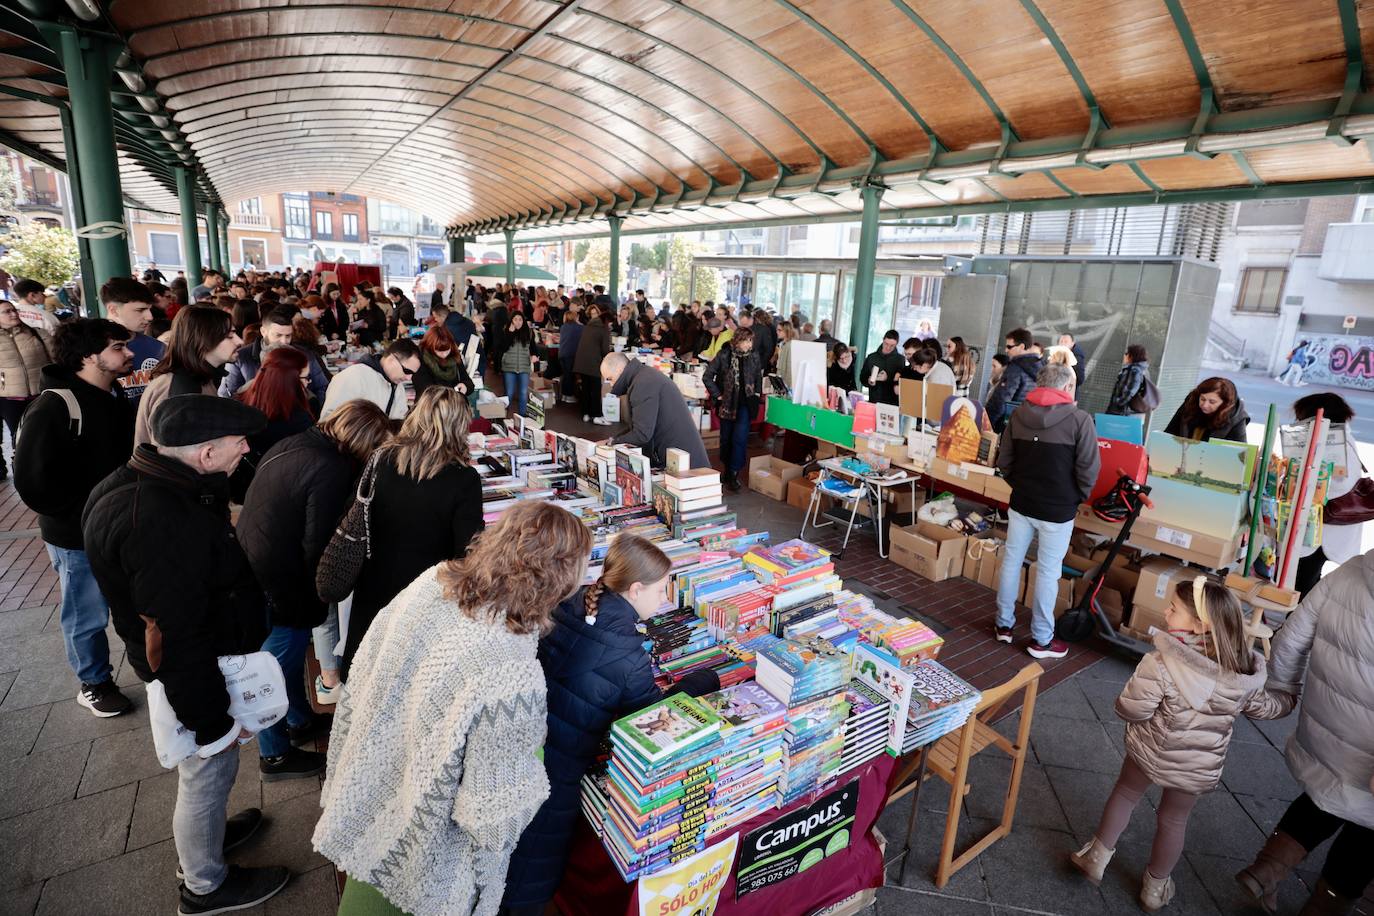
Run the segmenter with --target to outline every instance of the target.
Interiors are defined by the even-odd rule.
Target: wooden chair
[[[920,759],[906,772],[916,771],[916,779],[892,793],[889,803],[908,793],[913,793],[902,872],[904,878],[919,807],[920,785],[928,775],[938,776],[951,786],[945,829],[935,882],[942,889],[952,876],[995,842],[1010,833],[1019,796],[1019,786],[1025,762],[1039,680],[1044,671],[1038,663],[1030,663],[1009,680],[986,691],[965,725],[920,751]],[[1012,759],[1012,766],[1000,823],[956,857],[955,846],[964,798],[969,793],[968,770],[971,759],[989,747],[995,747]],[[1018,732],[1014,743],[1001,735],[991,725],[1008,701],[1023,692]]]

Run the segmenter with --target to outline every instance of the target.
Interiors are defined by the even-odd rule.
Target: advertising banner
[[[670,868],[638,880],[639,916],[712,916],[716,909],[721,890],[729,876],[740,836],[735,832],[725,840],[675,864]]]
[[[822,862],[825,858],[849,848],[858,804],[859,782],[855,780],[822,797],[809,806],[791,811],[751,833],[745,838],[736,875],[736,899],[783,881]]]

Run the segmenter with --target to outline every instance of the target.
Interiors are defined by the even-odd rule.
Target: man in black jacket
[[[867,355],[859,374],[859,383],[867,387],[869,400],[879,404],[897,405],[899,401],[897,384],[901,371],[905,366],[905,360],[902,354],[897,351],[898,333],[894,328],[886,332],[878,350]]]
[[[116,380],[131,371],[133,356],[126,346],[132,334],[124,327],[107,319],[78,319],[59,327],[53,341],[56,362],[41,370],[41,393],[24,412],[14,450],[15,486],[26,505],[38,513],[41,535],[60,582],[62,594],[60,620],[68,659],[81,684],[76,700],[98,717],[115,717],[132,707],[113,682],[106,631],[110,612],[88,561],[81,529],[81,512],[90,493],[103,478],[128,459],[133,447],[135,408]]]
[[[1024,403],[1014,411],[1000,441],[996,464],[1011,486],[1009,522],[997,596],[996,640],[1010,644],[1014,637],[1016,591],[1023,562],[1032,540],[1038,540],[1035,593],[1030,600],[1032,643],[1026,650],[1036,659],[1063,658],[1068,646],[1054,638],[1054,610],[1064,557],[1067,551],[1078,506],[1089,496],[1101,466],[1093,418],[1073,404],[1075,384],[1072,368],[1054,363],[1042,369]]]
[[[112,473],[92,491],[82,521],[93,571],[109,601],[116,631],[124,642],[129,663],[144,682],[159,681],[179,722],[194,735],[199,750],[180,763],[173,831],[183,878],[178,909],[181,914],[215,913],[257,905],[278,892],[290,877],[285,868],[242,868],[224,864],[223,849],[243,841],[261,822],[261,812],[253,808],[226,824],[225,809],[239,766],[238,744],[252,736],[229,712],[230,700],[217,658],[258,651],[267,632],[262,594],[229,520],[229,477],[248,448],[246,437],[265,428],[265,415],[235,400],[197,394],[165,399],[152,414],[152,431],[159,445],[141,444],[127,464]]]
[[[1008,363],[997,386],[991,393],[986,404],[986,410],[993,429],[1000,434],[1003,430],[1011,414],[1026,398],[1036,385],[1036,378],[1043,364],[1043,358],[1031,348],[1035,340],[1026,328],[1017,328],[1007,333],[1005,341]]]
[[[600,365],[602,381],[611,385],[610,393],[618,398],[623,395],[629,398],[630,428],[610,439],[613,444],[624,444],[640,447],[656,468],[664,465],[668,448],[679,448],[689,453],[692,468],[705,468],[711,465],[697,425],[693,420],[682,394],[668,376],[622,353],[611,353],[604,357]]]

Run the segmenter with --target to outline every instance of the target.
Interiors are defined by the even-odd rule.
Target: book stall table
[[[819,522],[821,497],[828,495],[841,498],[850,506],[842,552],[855,526],[860,499],[867,500],[880,558],[888,558],[887,543],[883,528],[883,508],[887,489],[904,486],[909,487],[913,506],[915,502],[916,487],[921,475],[900,469],[886,474],[862,472],[846,465],[844,459],[830,458],[820,460],[821,475],[813,489],[799,535],[804,540],[808,527],[821,528],[838,523],[833,519],[823,523]],[[823,482],[838,478],[857,488],[846,494],[825,491]]]

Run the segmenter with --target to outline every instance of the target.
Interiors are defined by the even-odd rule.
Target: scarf
[[[459,381],[459,363],[452,353],[446,361],[442,361],[434,354],[426,350],[421,352],[421,361],[438,383],[451,387]]]

